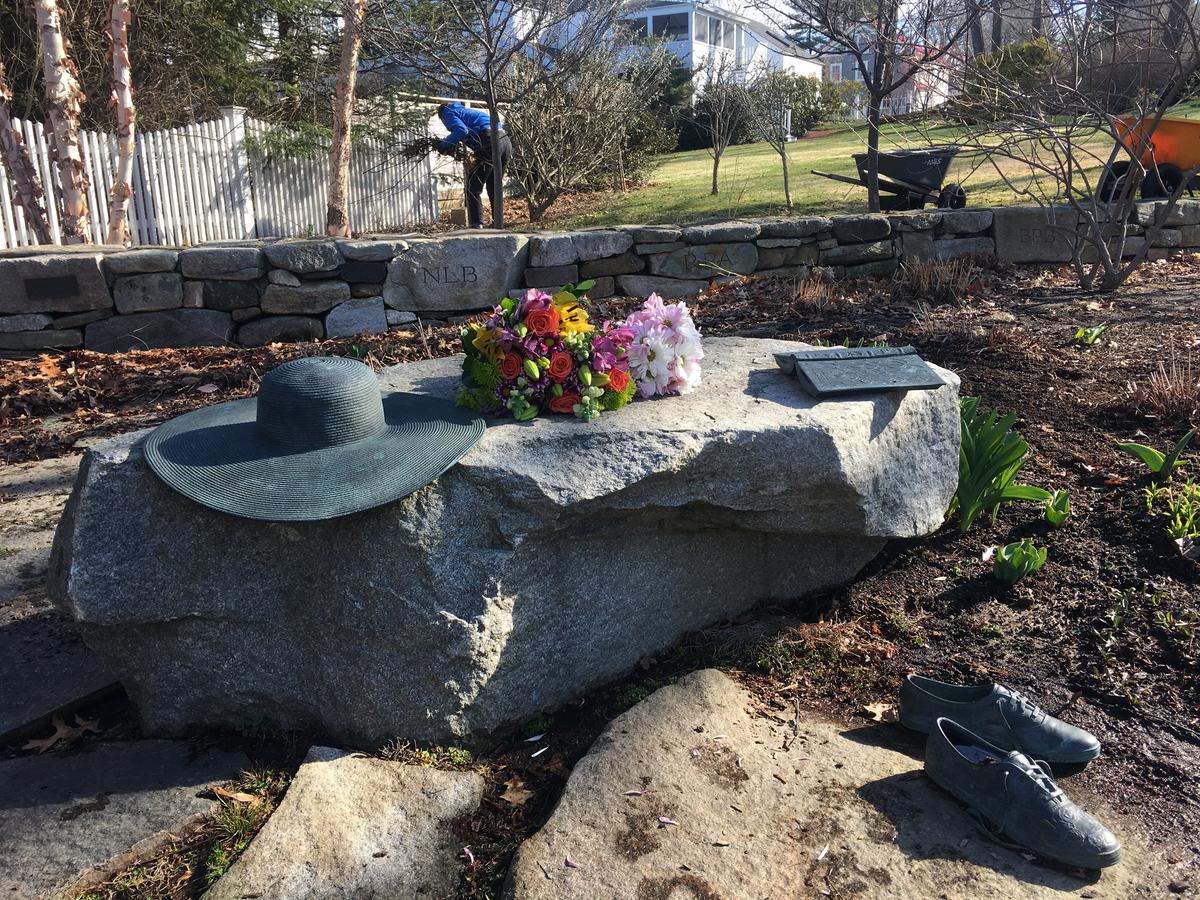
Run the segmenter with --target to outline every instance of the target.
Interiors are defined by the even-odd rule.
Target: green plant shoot
[[[1037,572],[1045,563],[1048,549],[1035,547],[1027,538],[1001,547],[996,553],[993,566],[993,574],[996,579],[1007,585],[1014,585],[1027,575]]]
[[[962,429],[961,434],[959,482],[948,515],[958,514],[960,531],[965,533],[983,512],[990,511],[993,522],[1001,505],[1015,501],[1045,503],[1051,499],[1051,493],[1041,488],[1015,483],[1016,476],[1027,460],[1028,444],[1012,427],[1017,417],[1013,412],[1001,419],[995,409],[984,414],[978,410],[980,399],[976,397],[964,397],[961,401]]]
[[[1196,429],[1191,429],[1165,454],[1148,446],[1133,442],[1118,442],[1116,447],[1142,461],[1153,474],[1168,477],[1177,469],[1184,465],[1186,461],[1182,458],[1182,454],[1193,439]]]
[[[1074,336],[1074,341],[1078,344],[1084,347],[1093,347],[1107,330],[1107,325],[1102,324],[1094,326],[1080,326],[1077,330]]]
[[[1047,502],[1044,513],[1046,522],[1054,528],[1060,528],[1066,521],[1070,513],[1070,500],[1069,493],[1065,490],[1057,490]]]

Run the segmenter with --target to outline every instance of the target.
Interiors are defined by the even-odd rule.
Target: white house
[[[622,17],[637,34],[662,40],[683,65],[695,70],[702,70],[712,53],[731,53],[735,55],[737,69],[745,72],[763,68],[772,68],[821,80],[824,64],[809,55],[784,33],[776,29],[749,4],[735,4],[712,0],[705,2],[672,2],[661,0],[633,0]]]

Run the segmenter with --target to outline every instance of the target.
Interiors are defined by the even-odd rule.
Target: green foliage
[[[1013,112],[1028,113],[1019,106],[1034,88],[1042,87],[1051,78],[1061,61],[1060,53],[1044,37],[1034,40],[1007,44],[993,52],[973,57],[964,68],[961,93],[955,102],[956,111],[975,119],[994,119]]]
[[[1066,521],[1070,513],[1070,500],[1069,493],[1065,490],[1057,490],[1046,503],[1044,515],[1048,524],[1055,528],[1060,528]]]
[[[962,433],[961,437],[959,481],[948,515],[958,514],[960,531],[965,533],[983,512],[990,511],[993,523],[1001,505],[1014,501],[1045,502],[1051,499],[1051,494],[1044,489],[1016,483],[1015,478],[1027,460],[1028,446],[1020,434],[1012,430],[1017,418],[1015,413],[1010,413],[1001,419],[995,410],[982,412],[978,409],[980,401],[977,397],[963,397],[961,401]]]
[[[803,135],[820,124],[840,117],[846,114],[848,106],[845,93],[841,88],[842,82],[823,82],[815,78],[793,76],[790,92],[791,130],[794,135]]]
[[[1047,548],[1038,548],[1026,538],[999,548],[996,553],[993,565],[993,574],[996,579],[1007,585],[1014,585],[1024,577],[1037,571],[1044,565],[1047,557]]]
[[[1168,520],[1166,528],[1168,535],[1176,540],[1200,538],[1200,485],[1190,479],[1167,490],[1165,498],[1166,513]]]
[[[1175,470],[1183,466],[1186,462],[1181,455],[1193,438],[1196,430],[1192,428],[1165,454],[1146,445],[1134,442],[1117,442],[1118,448],[1143,462],[1153,474],[1169,478]]]
[[[1075,333],[1074,338],[1075,343],[1086,348],[1094,346],[1098,342],[1100,338],[1107,330],[1108,326],[1104,324],[1093,326],[1080,326]]]
[[[620,408],[631,402],[636,391],[636,384],[631,377],[625,390],[619,392],[607,387],[599,400],[599,404],[604,411],[612,411]]]

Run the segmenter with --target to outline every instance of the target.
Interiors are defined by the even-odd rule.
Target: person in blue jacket
[[[490,116],[486,110],[469,108],[460,102],[444,103],[438,109],[439,118],[450,134],[439,143],[438,150],[444,154],[451,154],[457,145],[462,144],[472,151],[474,160],[470,167],[465,186],[469,228],[483,228],[482,203],[482,192],[485,188],[492,208],[498,200],[495,196],[491,125]],[[501,123],[497,123],[501,183],[512,152],[511,141],[502,128]]]

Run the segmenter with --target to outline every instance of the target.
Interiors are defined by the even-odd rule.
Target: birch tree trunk
[[[333,237],[349,237],[351,233],[347,197],[351,147],[351,130],[359,56],[362,41],[365,0],[343,0],[343,14],[344,21],[340,60],[334,100],[333,130],[329,158],[329,180],[327,198],[326,235]]]
[[[13,188],[15,203],[23,208],[25,221],[32,229],[40,245],[53,243],[44,200],[44,193],[39,179],[21,135],[14,124],[11,113],[11,90],[7,81],[3,65],[0,61],[0,155]]]
[[[113,84],[111,103],[115,110],[117,122],[117,142],[118,156],[110,196],[109,219],[106,244],[130,245],[128,218],[129,200],[132,194],[132,174],[135,151],[135,129],[136,115],[131,82],[131,69],[128,51],[128,27],[132,19],[128,0],[112,0],[108,28],[111,45]]]
[[[33,0],[42,60],[42,71],[47,110],[53,138],[53,155],[59,171],[59,199],[61,210],[60,220],[63,244],[90,243],[89,229],[90,219],[87,197],[88,181],[83,162],[79,133],[81,102],[83,98],[76,67],[70,56],[61,26],[61,17],[57,0]]]

